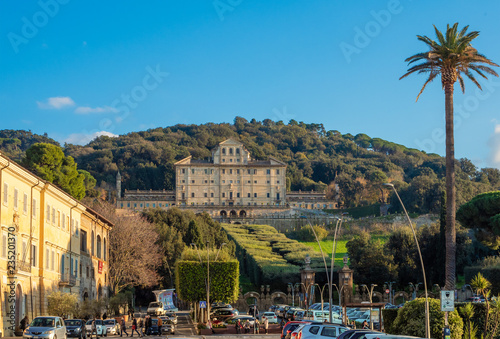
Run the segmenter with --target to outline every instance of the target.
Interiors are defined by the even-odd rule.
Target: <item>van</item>
[[[304,318],[304,319],[311,320],[317,322],[322,322],[329,321],[329,311],[313,310],[308,310]],[[332,322],[335,323],[341,323],[341,320],[339,314],[335,312],[332,312]]]
[[[155,316],[164,315],[165,312],[163,307],[163,303],[161,302],[151,302],[148,307],[147,310],[147,314],[150,315]]]

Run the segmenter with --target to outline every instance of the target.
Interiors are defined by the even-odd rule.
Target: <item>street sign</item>
[[[199,308],[207,308],[207,304],[206,301],[200,301],[199,304]]]
[[[446,312],[450,312],[454,311],[454,300],[455,295],[454,291],[450,291],[442,290],[441,293],[441,311]]]
[[[389,294],[390,292],[389,288],[388,290],[387,288],[385,291],[386,294]]]

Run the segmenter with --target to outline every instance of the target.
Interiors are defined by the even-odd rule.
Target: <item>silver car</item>
[[[46,316],[42,317],[36,317],[24,331],[23,334],[23,338],[30,339],[67,339],[66,327],[62,318],[54,316]]]

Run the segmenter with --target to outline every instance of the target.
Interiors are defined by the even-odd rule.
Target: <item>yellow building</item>
[[[47,296],[50,291],[58,290],[78,294],[81,300],[86,296],[98,297],[99,284],[94,282],[96,278],[100,280],[102,297],[107,294],[108,253],[107,240],[111,223],[54,185],[36,176],[6,157],[0,154],[0,311],[0,328],[3,336],[12,336],[21,319],[26,315],[31,319],[39,315],[47,315]],[[81,249],[82,242],[99,246],[101,253],[88,254]],[[100,273],[92,277],[88,274],[82,274],[84,265],[89,265],[89,269]],[[91,237],[93,231],[96,238]]]

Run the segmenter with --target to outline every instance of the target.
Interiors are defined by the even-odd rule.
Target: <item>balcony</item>
[[[76,283],[76,276],[73,275],[66,272],[66,273],[61,274],[61,277],[59,282],[59,286],[73,287]]]
[[[11,272],[15,274],[20,272],[31,273],[31,263],[27,261],[17,260],[16,259],[15,269]]]

